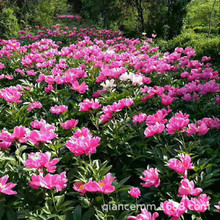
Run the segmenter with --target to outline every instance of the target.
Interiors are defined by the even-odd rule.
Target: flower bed
[[[154,46],[153,39],[149,38],[144,40],[124,38],[120,33],[107,30],[99,32],[95,29],[69,30],[65,33],[56,24],[55,31],[47,30],[52,39],[45,38],[41,35],[30,34],[19,40],[1,40],[0,52],[0,184],[0,219],[150,219],[178,219],[182,216],[187,219],[213,218],[218,215],[218,207],[219,153],[218,149],[220,124],[219,113],[219,75],[210,62],[211,58],[204,56],[201,61],[192,59],[196,54],[192,48],[176,48],[173,53],[160,53],[159,48]]]

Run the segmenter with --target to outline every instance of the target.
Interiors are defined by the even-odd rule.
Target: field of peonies
[[[220,210],[219,181],[220,163],[219,142],[220,116],[219,77],[218,72],[211,62],[211,58],[204,55],[201,61],[195,59],[196,54],[193,48],[177,48],[171,53],[161,53],[154,43],[153,38],[133,39],[125,38],[119,31],[90,29],[64,28],[57,24],[51,29],[35,27],[20,31],[20,39],[0,40],[0,220],[28,219],[33,220],[47,219],[70,220],[108,219],[117,220],[131,219],[142,220],[167,219],[218,219]],[[147,205],[153,205],[150,210]]]

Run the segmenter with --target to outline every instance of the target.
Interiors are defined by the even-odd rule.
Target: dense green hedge
[[[195,49],[197,54],[197,57],[200,58],[205,55],[207,56],[211,56],[213,61],[215,62],[219,62],[220,60],[220,54],[219,56],[220,48],[220,38],[216,35],[211,35],[210,39],[209,37],[208,39],[207,33],[195,33],[193,30],[190,29],[186,30],[181,34],[171,40],[167,41],[161,39],[157,39],[156,42],[160,47],[162,51],[172,51],[177,47],[182,47],[184,48],[189,46]]]

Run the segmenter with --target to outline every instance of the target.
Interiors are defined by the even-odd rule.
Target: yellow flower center
[[[84,189],[84,185],[82,185],[79,187],[82,191]]]
[[[3,187],[2,183],[0,183],[0,187]]]
[[[106,184],[103,182],[99,183],[100,186],[102,187]]]

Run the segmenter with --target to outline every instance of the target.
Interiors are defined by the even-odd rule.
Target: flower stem
[[[102,196],[103,204],[105,207],[105,202],[104,195],[102,192]],[[107,213],[105,209],[105,217],[104,215],[105,220],[107,220]]]
[[[51,192],[51,196],[52,200],[56,213],[57,215],[58,213],[55,202],[54,198],[54,194],[52,189]]]

